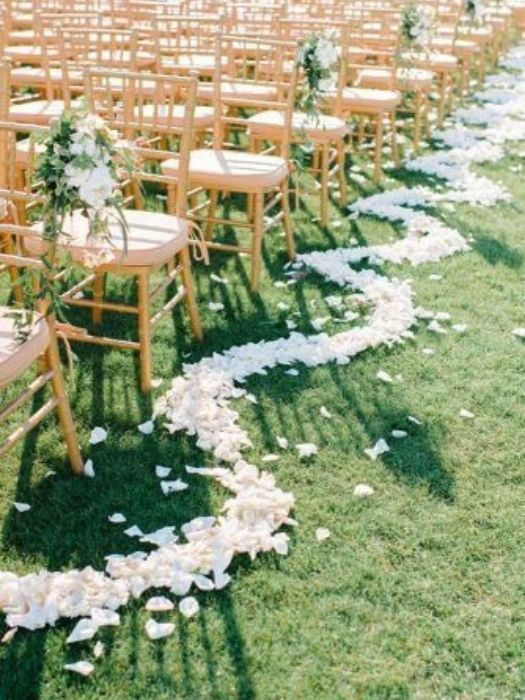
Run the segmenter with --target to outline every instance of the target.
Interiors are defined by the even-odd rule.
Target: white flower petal
[[[91,432],[89,441],[91,445],[95,445],[102,442],[106,440],[108,435],[107,431],[101,427],[94,427]]]
[[[181,614],[188,618],[193,617],[198,612],[200,607],[198,602],[195,598],[190,596],[182,599],[179,604],[179,610]]]
[[[80,661],[64,665],[64,669],[78,674],[86,677],[92,674],[95,669],[94,665],[87,661]]]
[[[359,484],[354,487],[353,495],[359,498],[365,498],[370,496],[374,494],[374,489],[368,485],[364,484]]]

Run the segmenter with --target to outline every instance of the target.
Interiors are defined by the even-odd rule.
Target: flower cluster
[[[405,45],[410,47],[423,46],[429,41],[432,24],[432,19],[427,8],[419,5],[414,2],[410,2],[405,8],[402,15],[400,32],[402,40]]]
[[[118,184],[117,163],[121,164],[131,171],[131,159],[125,149],[118,148],[116,132],[110,131],[100,117],[84,112],[66,112],[46,136],[43,142],[44,148],[36,173],[39,192],[45,197],[43,216],[45,237],[49,240],[55,240],[62,232],[64,218],[78,208],[82,208],[90,222],[90,233],[108,236],[108,216],[110,212],[116,213],[125,230],[125,221],[122,215],[122,199]]]
[[[334,74],[337,69],[340,52],[331,35],[326,33],[313,33],[302,42],[297,59],[298,66],[304,71],[305,83],[299,91],[299,107],[312,116],[317,115],[319,101],[322,97],[335,88]]]
[[[484,0],[465,0],[465,11],[467,15],[471,21],[480,21],[482,20],[486,10]]]

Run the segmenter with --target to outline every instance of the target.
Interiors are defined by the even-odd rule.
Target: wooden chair
[[[140,210],[125,209],[124,214],[129,229],[125,238],[118,222],[110,222],[111,248],[112,257],[109,261],[100,259],[100,246],[89,235],[88,222],[79,210],[66,220],[64,228],[65,238],[59,241],[59,250],[68,254],[86,273],[79,282],[62,292],[61,297],[66,306],[90,309],[95,329],[102,321],[104,311],[129,315],[137,319],[138,341],[102,336],[70,323],[58,323],[57,327],[70,340],[136,351],[140,357],[141,390],[150,391],[152,384],[152,335],[154,327],[184,299],[188,308],[192,330],[198,339],[203,338],[193,286],[189,248],[190,228],[185,216],[188,161],[192,135],[196,87],[196,78],[160,78],[153,75],[120,72],[115,74],[124,82],[124,95],[132,95],[140,81],[163,80],[171,100],[184,105],[184,114],[178,129],[180,140],[178,177],[176,181],[139,170],[136,175],[137,180],[149,177],[170,187],[173,215]],[[138,303],[129,304],[105,300],[105,282],[108,275],[132,278],[137,282]],[[33,237],[26,240],[25,244],[31,256],[40,254],[44,245],[41,223],[32,227]],[[160,309],[154,312],[153,305],[180,278],[182,283],[174,294],[163,303]],[[146,148],[142,152],[138,148],[138,155],[150,156]],[[151,279],[159,272],[163,275],[160,281]],[[89,298],[83,294],[91,290],[93,296]],[[136,130],[140,130],[141,122],[135,122]],[[133,127],[133,123],[127,120],[127,124]]]
[[[58,348],[54,314],[42,300],[38,312],[32,312],[19,308],[0,305],[0,391],[14,384],[34,365],[37,370],[37,376],[26,384],[22,391],[0,409],[0,424],[12,419],[36,394],[47,385],[51,386],[52,396],[31,415],[18,425],[0,445],[0,456],[2,456],[52,412],[56,411],[72,471],[82,475],[84,468],[69,402],[65,389]],[[19,242],[33,233],[29,228],[17,225],[10,219],[8,198],[14,193],[8,190],[0,190],[0,197],[7,197],[0,201],[0,238],[8,237]],[[11,254],[0,252],[0,262],[11,267],[30,269],[41,275],[46,275],[53,266],[47,250],[44,256],[46,262],[27,258],[18,251]],[[25,322],[24,331],[22,337],[17,322]]]
[[[251,290],[257,292],[260,275],[262,242],[265,231],[279,221],[283,222],[289,259],[294,260],[295,248],[289,204],[288,178],[289,174],[289,149],[296,77],[296,72],[273,83],[278,89],[278,97],[259,97],[251,99],[244,95],[239,99],[229,96],[226,100],[221,90],[221,67],[226,56],[238,55],[239,43],[245,41],[260,56],[263,48],[268,58],[277,68],[282,50],[288,50],[289,44],[277,41],[259,40],[251,37],[244,39],[238,35],[220,38],[216,43],[216,65],[213,86],[213,104],[215,112],[213,148],[191,151],[189,166],[189,184],[193,192],[193,205],[189,213],[197,222],[206,224],[207,247],[225,252],[243,253],[251,256]],[[273,110],[282,114],[283,132],[279,147],[279,155],[254,154],[239,150],[239,145],[224,140],[235,132],[245,133],[250,127],[250,120],[238,110],[254,111]],[[216,215],[219,193],[229,194],[242,193],[248,196],[248,220],[223,218]],[[216,226],[231,226],[252,231],[252,239],[250,247],[211,240]],[[162,173],[178,178],[179,164],[177,160],[168,160],[161,164]],[[204,202],[197,203],[196,192],[209,193]],[[280,207],[278,214],[269,220],[264,216],[276,207]]]

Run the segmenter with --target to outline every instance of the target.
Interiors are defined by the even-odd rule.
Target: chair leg
[[[187,245],[179,254],[179,258],[182,268],[181,274],[184,287],[186,291],[185,300],[190,319],[190,324],[194,335],[200,342],[203,338],[203,335],[199,312],[196,300],[191,269],[191,259]]]
[[[105,283],[105,273],[96,273],[93,283],[93,299],[95,303],[100,304],[102,303],[104,297]],[[92,311],[92,321],[94,325],[98,325],[102,323],[103,312],[102,308],[94,307]]]
[[[69,459],[72,471],[77,474],[83,474],[84,470],[83,460],[81,455],[72,414],[68,398],[65,389],[56,337],[54,328],[50,326],[51,336],[50,344],[46,354],[45,361],[49,368],[53,373],[51,381],[52,389],[57,402],[56,410],[60,426],[66,446]]]
[[[321,225],[326,228],[328,224],[329,188],[329,146],[325,142],[321,147],[321,216]]]
[[[218,199],[218,191],[212,189],[209,196],[208,215],[210,218],[214,218],[216,214],[216,210]],[[211,240],[213,233],[214,225],[211,221],[207,221],[204,234],[207,241]]]
[[[345,146],[344,141],[340,141],[337,145],[337,153],[338,175],[340,198],[340,204],[343,206],[347,204],[348,198],[348,189],[345,170]]]
[[[416,153],[419,151],[420,147],[421,117],[422,117],[422,96],[419,90],[416,94],[415,102],[414,121],[413,145]]]
[[[264,197],[263,193],[257,193],[254,197],[254,220],[251,257],[252,255],[251,278],[251,291],[255,293],[258,289],[260,276],[262,240],[263,234],[263,201]]]
[[[138,284],[138,328],[140,348],[140,370],[141,390],[148,393],[152,387],[152,364],[151,341],[151,330],[149,308],[150,304],[149,281],[149,270],[139,274],[137,278]]]
[[[280,188],[282,196],[283,224],[285,235],[287,249],[289,260],[291,261],[295,260],[296,255],[293,228],[290,207],[288,182],[287,180],[282,183]]]
[[[383,114],[379,114],[377,118],[376,124],[375,143],[374,174],[374,182],[379,182],[382,175],[382,153],[383,131]]]
[[[396,115],[395,111],[390,114],[391,132],[391,150],[392,158],[395,164],[396,168],[400,168],[400,161],[397,134],[397,126]]]

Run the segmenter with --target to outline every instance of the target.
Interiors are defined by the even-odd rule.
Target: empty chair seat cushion
[[[120,224],[112,218],[110,222],[110,245],[96,237],[89,237],[89,222],[79,209],[66,220],[61,245],[71,256],[74,261],[82,263],[91,256],[96,254],[105,245],[109,245],[113,258],[108,266],[152,266],[164,264],[188,244],[188,226],[185,220],[175,216],[155,212],[128,210],[124,212],[128,228],[125,240]],[[34,224],[35,237],[26,237],[25,242],[30,255],[41,255],[44,251],[44,242],[41,236],[41,224]]]
[[[20,314],[24,312],[5,306],[0,306],[0,389],[13,381],[25,371],[47,348],[49,344],[49,329],[44,319],[35,313],[26,339],[19,340],[15,320],[11,314]]]
[[[393,70],[388,68],[367,68],[360,71],[358,77],[358,85],[365,88],[388,89],[394,81],[397,88],[408,90],[413,90],[430,89],[432,85],[433,75],[431,71],[415,68],[403,68],[397,68],[395,77],[393,74]]]
[[[399,92],[391,90],[372,89],[355,87],[348,87],[343,89],[342,98],[343,109],[344,108],[356,113],[379,113],[391,111],[397,107],[401,101],[401,96]]]
[[[317,142],[331,141],[345,137],[348,133],[348,128],[344,120],[332,116],[322,115],[311,117],[304,113],[294,112],[292,120],[292,128],[299,135],[304,135]],[[284,127],[284,113],[274,110],[267,110],[259,113],[249,118],[250,131],[253,135],[271,139],[273,135],[281,138]]]
[[[234,151],[222,150],[201,149],[192,151],[190,155],[189,180],[192,185],[213,189],[222,189],[240,192],[258,192],[278,186],[288,175],[288,166],[286,161],[281,157]],[[161,164],[161,170],[165,175],[177,177],[179,163],[177,159],[168,159]]]

